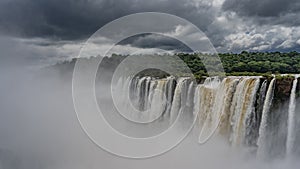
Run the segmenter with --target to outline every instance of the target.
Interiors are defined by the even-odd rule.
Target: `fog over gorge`
[[[294,169],[299,168],[300,145],[300,3],[295,0],[183,0],[155,0],[151,1],[133,0],[40,0],[2,0],[0,7],[0,169],[172,169],[253,169]]]
[[[197,168],[201,167],[210,168],[271,168],[280,168],[284,167],[295,168],[299,165],[297,161],[286,161],[283,159],[272,160],[264,162],[247,153],[249,150],[232,147],[227,144],[224,140],[214,138],[202,146],[197,143],[199,131],[196,127],[190,134],[179,146],[167,153],[157,157],[148,159],[137,160],[118,157],[104,151],[91,142],[82,130],[78,122],[73,107],[71,89],[71,73],[63,75],[54,70],[43,72],[29,72],[21,71],[16,74],[7,74],[15,77],[9,84],[5,83],[1,86],[1,154],[1,166],[4,168],[97,168],[121,168],[127,166],[124,168],[181,168],[185,167],[192,168]]]
[[[222,137],[217,136],[209,140],[205,145],[198,144],[199,128],[195,127],[186,139],[174,149],[162,155],[153,158],[137,160],[118,157],[107,152],[101,149],[90,140],[83,131],[78,121],[73,107],[71,86],[72,84],[72,69],[62,73],[57,69],[52,67],[45,69],[28,70],[19,65],[10,65],[9,68],[2,69],[1,80],[9,77],[9,81],[4,81],[1,86],[1,121],[0,125],[1,143],[1,167],[6,168],[97,168],[124,168],[166,168],[203,168],[280,168],[286,167],[291,168],[297,168],[298,164],[297,160],[289,159],[282,157],[274,159],[262,160],[253,155],[252,150],[245,147],[231,145]]]

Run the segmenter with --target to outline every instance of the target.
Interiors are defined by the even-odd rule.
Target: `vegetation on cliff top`
[[[223,66],[225,71],[227,75],[240,76],[252,76],[257,75],[268,76],[272,74],[293,74],[300,73],[300,53],[296,52],[283,53],[277,52],[248,52],[244,51],[239,54],[228,53],[224,53],[218,54]],[[205,76],[207,75],[203,64],[198,56],[200,54],[190,54],[180,53],[175,55],[179,56],[190,68],[192,72],[197,76]]]
[[[190,53],[178,53],[174,55],[178,57],[185,62],[192,72],[196,78],[200,78],[208,75],[205,67],[203,63],[200,58],[204,56],[206,59],[206,63],[209,63],[210,65],[222,64],[224,70],[228,76],[260,76],[271,77],[272,74],[300,74],[300,53],[294,51],[289,53],[273,52],[248,52],[244,51],[238,54],[230,53],[222,53],[218,54],[219,57],[222,63],[215,60],[215,57],[210,57],[210,54]],[[102,65],[107,68],[112,69],[116,68],[119,63],[127,56],[125,55],[118,55],[114,54],[110,57],[104,57]],[[170,64],[165,66],[178,67],[178,63],[170,61]],[[75,63],[76,58],[70,62]],[[278,78],[282,78],[281,76],[275,76]],[[157,72],[152,73],[157,75]],[[214,67],[215,66],[211,66],[213,70]]]

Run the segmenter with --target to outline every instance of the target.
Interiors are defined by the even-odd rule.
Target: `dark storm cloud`
[[[179,41],[170,37],[165,36],[156,34],[142,34],[144,35],[139,35],[133,36],[124,40],[119,43],[122,45],[130,44],[129,45],[140,48],[157,48],[165,50],[173,50],[179,52],[191,52],[191,49]]]
[[[210,24],[214,18],[214,12],[212,11],[208,12],[212,5],[208,3],[198,5],[193,1],[169,0],[156,0],[152,1],[134,0],[50,0],[4,0],[0,2],[0,31],[4,34],[9,34],[14,36],[31,37],[40,37],[56,39],[77,39],[86,38],[102,26],[107,23],[115,19],[125,15],[140,12],[153,11],[174,14],[187,19],[193,22],[201,28],[205,29],[206,25]]]
[[[126,15],[139,12],[162,12],[176,15],[186,19],[200,28],[208,37],[216,49],[220,52],[239,52],[243,50],[284,50],[299,47],[300,43],[300,0],[224,0],[182,0],[72,0],[0,0],[0,38],[4,35],[9,38],[16,39],[12,41],[20,41],[24,47],[36,52],[43,59],[51,57],[57,60],[74,57],[77,53],[85,40],[101,27],[113,20]],[[121,49],[156,48],[170,50],[187,51],[187,47],[173,39],[154,35],[144,35],[129,39],[120,44],[126,45]],[[108,43],[111,39],[104,39]],[[155,26],[163,26],[163,23]],[[188,36],[188,33],[180,36]],[[196,38],[194,43],[198,43]]]
[[[256,21],[261,24],[280,24],[290,26],[300,25],[300,18],[299,20],[300,12],[300,4],[299,0],[225,0],[225,1],[222,6],[222,9],[226,11],[232,11],[243,17],[248,17],[252,18]]]
[[[0,11],[0,23],[2,31],[6,33],[7,32],[14,35],[30,37],[49,37],[61,39],[80,38],[88,33],[96,30],[97,25],[97,21],[101,23],[107,22],[111,19],[105,13],[102,8],[105,4],[98,5],[93,2],[82,0],[78,1],[72,0],[55,0],[51,1],[43,0],[38,1],[30,0],[6,0],[1,2]],[[102,7],[97,10],[96,6]]]

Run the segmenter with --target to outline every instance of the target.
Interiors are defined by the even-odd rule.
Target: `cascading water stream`
[[[257,144],[258,144],[257,156],[260,158],[261,156],[262,158],[264,157],[267,150],[266,151],[267,137],[267,130],[269,111],[273,100],[274,90],[275,78],[273,78],[270,83],[267,91],[265,100],[264,102],[262,116],[259,131],[259,136]]]
[[[230,140],[233,145],[240,145],[244,143],[247,139],[249,137],[251,137],[246,134],[246,129],[249,124],[246,123],[251,120],[249,120],[251,113],[256,113],[252,110],[254,110],[254,105],[256,98],[255,96],[257,92],[259,85],[260,79],[258,78],[247,77],[241,79],[240,82],[237,87],[234,97],[234,103],[232,108],[231,109],[231,115],[232,133],[231,138]]]
[[[294,78],[292,89],[290,95],[290,99],[288,113],[287,133],[286,149],[286,153],[288,156],[292,154],[292,152],[295,140],[295,119],[296,95],[296,91],[298,80],[298,76],[295,76],[295,80]]]
[[[171,106],[170,115],[170,123],[174,122],[176,119],[178,115],[182,109],[184,105],[183,105],[186,100],[184,98],[184,92],[187,92],[188,85],[187,82],[188,78],[179,78],[178,83],[176,87],[174,92],[173,101]]]

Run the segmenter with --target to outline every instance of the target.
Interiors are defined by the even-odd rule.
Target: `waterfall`
[[[292,89],[290,95],[290,99],[288,113],[287,133],[286,150],[286,154],[289,155],[292,153],[293,148],[295,140],[295,113],[296,91],[298,80],[298,76],[296,76],[293,82]]]
[[[237,87],[234,97],[233,107],[231,109],[231,114],[232,134],[230,140],[234,145],[239,145],[245,142],[250,136],[246,134],[246,129],[249,124],[250,118],[252,113],[255,113],[254,109],[254,105],[256,97],[255,96],[257,92],[259,86],[259,82],[260,82],[259,78],[253,78],[247,77],[241,79]]]
[[[203,143],[207,141],[214,133],[219,126],[219,132],[224,134],[224,133],[228,132],[228,124],[227,126],[228,112],[227,114],[229,108],[236,84],[238,81],[238,79],[232,78],[224,78],[220,83],[220,79],[216,78],[207,78],[203,85],[198,86],[196,91],[197,91],[195,100],[196,100],[194,111],[198,115],[198,119],[201,129],[199,137],[199,143]]]
[[[270,83],[267,91],[265,100],[264,102],[262,116],[259,131],[258,145],[258,149],[257,153],[258,157],[262,157],[265,156],[266,150],[267,138],[267,127],[269,112],[269,110],[271,106],[273,100],[274,90],[275,78],[273,78]]]
[[[153,92],[151,100],[151,105],[149,109],[148,109],[149,111],[142,112],[144,113],[143,116],[146,116],[147,119],[151,119],[154,120],[160,117],[160,115],[164,113],[166,109],[167,103],[165,94],[164,90],[165,91],[166,84],[167,84],[165,80],[157,80],[157,84],[155,90],[153,90]],[[151,106],[154,105],[156,106]]]
[[[188,78],[179,78],[178,83],[176,86],[174,93],[172,107],[171,105],[170,116],[170,123],[174,122],[176,119],[178,115],[182,109],[185,105],[184,104],[186,103],[186,99],[185,95],[187,95],[188,85]]]
[[[171,109],[173,100],[174,93],[176,85],[176,79],[172,76],[170,77],[168,77],[167,80],[167,90],[166,94],[167,100],[167,108],[165,112],[164,116],[166,116],[170,118]]]
[[[204,83],[200,88],[199,94],[200,100],[199,98],[200,103],[198,115],[199,119],[199,123],[201,127],[201,129],[199,137],[199,143],[203,143],[207,141],[212,135],[214,131],[217,127],[219,120],[218,122],[218,117],[214,118],[219,112],[217,112],[219,108],[220,107],[216,108],[215,106],[215,112],[213,109],[215,102],[219,101],[216,96],[217,94],[221,94],[221,92],[217,93],[217,91],[220,87],[220,80],[217,78],[213,79],[211,78],[207,78]]]
[[[261,86],[259,93],[259,96],[257,104],[258,104],[257,117],[256,116],[257,120],[257,123],[256,124],[258,128],[260,126],[261,116],[263,111],[263,107],[266,96],[267,89],[268,85],[267,87],[268,81],[266,80],[265,79]]]
[[[257,141],[259,134],[259,128],[261,120],[261,117],[263,109],[264,102],[265,100],[268,81],[266,80],[264,80],[258,92],[258,96],[256,103],[256,109],[253,108],[254,112],[251,113],[251,117],[248,119],[247,124],[246,133],[248,137],[246,141],[246,144],[249,146],[255,146],[257,145]]]
[[[277,124],[279,115],[275,111],[277,105],[272,106],[273,99],[275,88],[275,82],[279,85],[274,78],[268,83],[267,78],[255,76],[233,77],[210,77],[206,78],[203,84],[197,84],[194,80],[189,77],[175,77],[171,76],[169,77],[160,79],[151,77],[145,77],[123,78],[118,81],[117,88],[118,93],[123,91],[119,99],[124,100],[123,106],[125,111],[131,111],[128,115],[134,119],[141,119],[146,122],[152,122],[159,119],[167,125],[172,125],[179,115],[183,115],[184,121],[191,118],[197,117],[196,125],[199,132],[198,143],[204,143],[216,134],[226,139],[230,145],[248,147],[255,150],[258,157],[264,157],[269,153],[273,152],[270,145],[281,144],[286,147],[286,155],[291,154],[294,146],[297,133],[295,128],[296,124],[295,117],[296,92],[298,80],[298,75],[293,81],[290,93],[287,124],[287,140],[283,143],[280,141],[272,140],[271,135],[274,139],[274,133],[280,137],[279,129],[285,128],[285,119],[283,124]],[[134,106],[136,111],[129,109],[130,105],[127,100],[130,100],[131,106]],[[124,93],[129,91],[129,98]],[[276,86],[276,91],[280,89],[280,86]],[[288,81],[284,81],[284,86]],[[282,137],[286,136],[285,132]]]

